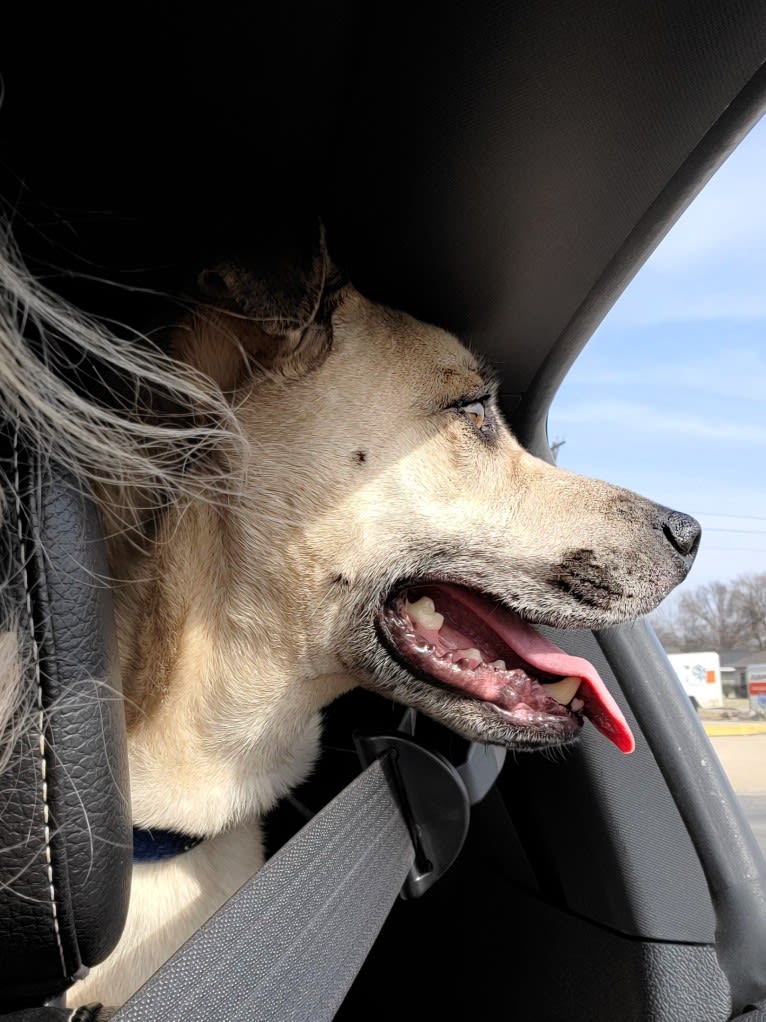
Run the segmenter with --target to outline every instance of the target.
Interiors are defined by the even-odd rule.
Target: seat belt
[[[356,737],[357,749],[367,768],[284,846],[112,1016],[113,1022],[189,1022],[218,1019],[228,1022],[329,1022],[334,1016],[367,955],[397,896],[418,897],[453,863],[466,837],[471,798],[458,770],[442,756],[399,732],[389,735]]]

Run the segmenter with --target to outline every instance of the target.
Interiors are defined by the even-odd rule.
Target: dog
[[[198,303],[166,337],[166,355],[182,371],[214,383],[235,423],[223,451],[200,453],[196,471],[226,481],[224,499],[191,489],[141,518],[139,488],[101,484],[98,490],[109,550],[126,706],[134,824],[190,835],[196,847],[167,860],[135,864],[126,930],[113,954],[70,991],[69,1005],[123,1003],[263,862],[261,819],[310,772],[319,752],[321,711],[344,692],[360,685],[433,718],[469,739],[528,751],[574,742],[587,720],[626,753],[634,743],[622,714],[590,663],[559,651],[534,626],[598,629],[647,614],[686,576],[696,551],[700,531],[695,521],[610,484],[574,475],[526,453],[502,419],[492,372],[454,335],[366,299],[332,264],[321,241],[296,265],[265,271],[242,260],[222,261],[200,275]],[[210,428],[209,408],[190,409],[188,435]],[[117,527],[133,503],[130,529]]]

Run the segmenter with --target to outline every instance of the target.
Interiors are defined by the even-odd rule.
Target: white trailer
[[[720,658],[718,652],[693,652],[687,653],[670,654],[669,659],[686,692],[700,708],[720,707],[724,703],[721,679]]]

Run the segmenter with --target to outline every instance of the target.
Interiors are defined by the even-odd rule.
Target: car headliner
[[[256,236],[263,212],[309,208],[323,216],[334,255],[347,264],[358,287],[377,298],[450,328],[487,354],[504,377],[504,403],[523,439],[539,445],[549,399],[575,355],[638,267],[699,188],[758,117],[766,101],[766,6],[759,0],[682,3],[600,0],[363,5],[336,0],[274,9],[224,4],[215,10],[132,4],[129,22],[103,24],[69,8],[47,11],[44,22],[28,10],[17,11],[5,39],[25,40],[4,61],[3,162],[10,175],[4,198],[50,234],[50,207],[72,227],[66,248],[73,249],[100,222],[86,255],[101,271],[126,262],[126,251],[142,267],[187,259],[225,228]],[[137,215],[144,220],[139,241],[125,239],[124,224]]]

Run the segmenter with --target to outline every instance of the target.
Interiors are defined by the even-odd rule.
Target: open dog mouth
[[[514,728],[564,742],[579,730],[585,717],[625,754],[633,751],[635,744],[627,722],[597,672],[587,660],[568,655],[521,618],[516,612],[483,594],[451,583],[416,584],[398,591],[385,603],[379,621],[384,642],[415,676],[442,689],[477,700],[503,716]]]

